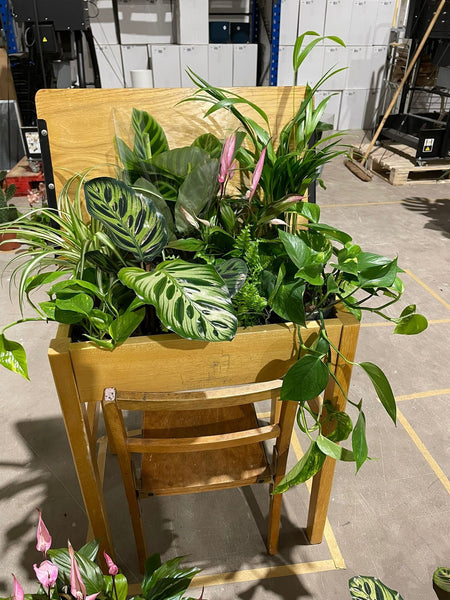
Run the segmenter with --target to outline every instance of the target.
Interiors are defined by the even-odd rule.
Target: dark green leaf
[[[305,289],[305,285],[301,282],[297,281],[292,283],[281,283],[278,288],[272,299],[271,306],[275,313],[279,315],[283,319],[304,326],[306,325],[306,320],[303,301],[303,296]]]
[[[246,263],[242,259],[236,258],[232,258],[216,264],[215,266],[216,270],[227,286],[230,296],[233,297],[243,286],[247,278],[248,270]]]
[[[359,284],[364,288],[391,287],[394,283],[398,272],[397,259],[395,259],[383,265],[378,265],[362,269],[361,266],[360,259],[361,255],[357,256],[358,262],[358,266],[361,270],[359,276]]]
[[[13,341],[7,339],[4,334],[0,334],[0,363],[3,367],[21,375],[25,378],[29,379],[28,375],[26,355],[23,346],[17,342]]]
[[[396,591],[389,588],[378,579],[374,577],[362,576],[354,576],[349,581],[349,588],[352,600],[403,600],[400,594]]]
[[[192,264],[179,260],[161,262],[154,271],[147,272],[137,268],[124,268],[119,273],[120,280],[148,303],[154,305],[158,316],[164,325],[185,338],[198,340],[219,341],[230,340],[235,336],[237,321],[228,291],[222,279],[211,265]]]
[[[381,402],[395,424],[396,422],[396,403],[390,384],[382,370],[375,364],[367,362],[363,362],[358,364],[366,373],[369,377]]]
[[[120,181],[109,177],[103,177],[88,181],[84,186],[86,201],[86,206],[89,213],[106,227],[111,238],[118,247],[133,254],[138,261],[149,262],[162,251],[168,240],[168,231],[164,218],[156,209],[150,199],[136,193],[133,189]]]
[[[335,411],[329,401],[325,401],[325,407],[327,411],[327,421],[331,422],[334,426],[335,423],[335,429],[326,437],[335,442],[339,442],[347,439],[352,431],[353,425],[351,418],[347,413],[340,411]]]
[[[354,428],[352,438],[352,445],[353,453],[355,458],[357,470],[358,471],[362,465],[367,459],[368,455],[368,451],[365,433],[365,417],[364,413],[360,410],[357,422]]]
[[[223,146],[221,141],[214,135],[210,133],[206,133],[196,138],[192,144],[192,146],[200,148],[205,151],[209,154],[211,158],[220,158],[222,151]]]
[[[82,579],[86,587],[87,596],[103,590],[105,586],[104,577],[98,565],[78,552],[75,552],[75,557],[77,561]],[[58,566],[58,578],[66,585],[70,586],[70,557],[67,549],[50,549],[47,553],[53,563]]]
[[[111,322],[109,329],[109,333],[116,344],[121,344],[129,338],[130,336],[141,323],[145,315],[145,308],[141,308],[135,312],[127,312],[121,315]]]
[[[40,273],[28,278],[25,283],[24,292],[29,293],[33,290],[45,284],[51,283],[55,280],[61,277],[64,273],[57,271],[52,271],[54,272]]]
[[[311,223],[307,226],[311,229],[315,231],[321,232],[329,239],[335,240],[340,242],[344,244],[351,242],[352,239],[351,236],[344,232],[323,223]],[[316,206],[315,204],[311,206]]]
[[[308,354],[299,359],[289,370],[284,377],[281,392],[281,400],[291,400],[299,402],[305,402],[311,400],[319,395],[325,388],[329,379],[329,373],[327,365],[323,363],[319,357]]]
[[[153,164],[162,169],[177,177],[185,178],[188,174],[204,162],[210,159],[209,154],[196,146],[173,149],[162,153],[153,159]]]
[[[300,202],[297,206],[296,212],[302,216],[306,217],[311,223],[318,223],[320,219],[320,208],[317,204],[309,202]]]
[[[326,456],[317,446],[316,442],[311,442],[310,446],[299,462],[290,470],[276,487],[273,493],[283,493],[292,487],[303,483],[315,475],[322,467],[325,460]]]
[[[175,221],[176,227],[179,232],[184,234],[189,232],[193,228],[188,222],[181,208],[184,208],[188,213],[194,217],[199,217],[202,211],[215,197],[217,193],[218,187],[219,160],[215,159],[210,159],[203,163],[187,175],[179,190],[177,203],[175,209]]]
[[[174,230],[174,222],[172,213],[167,203],[155,185],[143,178],[139,178],[133,185],[133,189],[139,192],[152,201],[155,206],[157,211],[163,215],[169,232],[169,239],[175,239]]]
[[[97,556],[99,545],[99,540],[92,540],[88,542],[82,547],[77,552],[84,557],[94,562]]]
[[[85,294],[78,294],[67,299],[56,299],[55,304],[56,308],[62,311],[66,311],[78,313],[89,317],[89,314],[93,308],[93,299],[89,295]]]

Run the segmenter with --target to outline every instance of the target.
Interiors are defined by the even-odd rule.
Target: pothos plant
[[[38,592],[26,595],[21,585],[13,573],[13,594],[0,600],[96,600],[128,600],[156,600],[194,600],[184,595],[193,578],[201,570],[196,567],[185,568],[179,567],[183,557],[176,557],[163,563],[159,555],[155,554],[147,558],[140,594],[130,597],[127,578],[121,573],[109,555],[104,552],[104,558],[108,571],[108,575],[104,575],[97,562],[99,543],[94,540],[83,546],[79,551],[75,551],[69,540],[67,548],[52,549],[52,538],[39,512],[39,518],[36,535],[37,540],[36,549],[43,554],[44,559],[39,565],[35,563],[33,567],[39,585]],[[202,592],[199,600],[204,596]]]
[[[198,89],[189,100],[211,103],[205,117],[219,110],[228,110],[236,117],[240,128],[224,140],[210,134],[201,135],[190,146],[170,149],[163,128],[146,112],[133,108],[131,123],[134,135],[131,144],[117,136],[115,142],[121,165],[116,178],[104,177],[89,179],[89,171],[72,177],[63,188],[57,213],[50,211],[56,229],[44,222],[31,222],[25,215],[6,227],[27,248],[12,260],[12,281],[17,283],[20,308],[28,301],[38,315],[5,326],[0,335],[0,364],[27,377],[25,353],[21,345],[6,338],[5,331],[13,325],[29,320],[54,321],[73,325],[73,335],[111,351],[133,334],[174,332],[185,338],[215,342],[231,340],[240,326],[289,321],[298,325],[300,355],[283,379],[281,398],[298,402],[298,424],[309,440],[309,450],[277,488],[280,492],[313,476],[322,466],[326,456],[355,463],[358,470],[368,457],[363,402],[346,401],[357,412],[355,425],[347,412],[337,412],[326,397],[317,412],[308,403],[322,393],[333,374],[331,354],[335,349],[327,333],[326,320],[338,304],[358,317],[366,310],[396,324],[394,333],[409,334],[421,332],[428,324],[411,304],[395,318],[385,310],[401,298],[403,290],[397,258],[388,258],[363,250],[349,234],[320,221],[320,207],[301,200],[309,185],[315,181],[322,185],[321,166],[343,153],[335,134],[313,142],[329,97],[314,107],[313,94],[334,72],[326,73],[305,95],[275,141],[266,112],[238,94],[212,86],[191,71],[191,77]],[[395,399],[385,374],[372,362],[354,363],[366,372],[391,420],[396,421]],[[321,37],[309,31],[298,39],[294,51],[294,74]],[[320,332],[311,346],[303,342],[301,329],[310,318],[318,321]],[[35,302],[32,292],[49,285],[47,301]],[[241,104],[251,108],[265,128],[239,110]],[[334,429],[325,436],[322,432],[324,420],[333,421]],[[351,436],[351,448],[345,449],[338,444]],[[91,220],[83,219],[82,196]],[[305,35],[314,36],[305,46]]]

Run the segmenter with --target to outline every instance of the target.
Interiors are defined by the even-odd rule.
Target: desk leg
[[[306,533],[311,544],[321,543],[323,536],[327,515],[336,461],[327,456],[321,470],[313,477]],[[339,315],[343,324],[339,345],[339,351],[350,361],[354,360],[359,332],[359,323],[346,324],[350,316],[343,314]],[[352,370],[352,365],[343,360],[340,356],[333,352],[332,359],[335,364],[335,374],[343,391],[347,394],[349,388]],[[346,402],[345,396],[334,381],[331,380],[324,393],[324,399],[330,399],[337,410],[345,410]],[[326,436],[329,431],[324,425],[323,432]]]
[[[95,454],[95,447],[93,443],[86,410],[82,406],[79,400],[76,384],[74,379],[70,357],[67,349],[60,347],[63,341],[53,340],[52,344],[49,349],[49,359],[55,384],[58,394],[67,434],[88,518],[92,528],[95,539],[100,541],[99,561],[103,561],[103,549],[114,558],[114,552],[102,487],[100,480]]]

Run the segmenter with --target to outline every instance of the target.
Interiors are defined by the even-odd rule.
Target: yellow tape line
[[[418,436],[403,414],[399,411],[397,411],[398,419],[410,437],[434,472],[443,485],[450,495],[450,482],[438,464]]]
[[[407,269],[405,269],[405,272],[413,279],[418,283],[426,290],[436,299],[440,302],[448,309],[450,309],[450,304],[448,303],[442,298],[433,290],[410,271]]]
[[[446,389],[433,390],[431,391],[419,392],[406,395],[396,396],[395,399],[397,402],[402,401],[416,399],[445,395],[450,394],[450,388],[444,388]]]

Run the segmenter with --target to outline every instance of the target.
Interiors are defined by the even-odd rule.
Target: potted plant
[[[0,224],[2,225],[15,220],[18,216],[17,208],[13,205],[8,205],[8,203],[14,196],[17,187],[14,184],[6,185],[5,179],[8,171],[0,171]],[[0,250],[5,251],[13,251],[20,247],[20,244],[14,241],[15,237],[13,233],[0,233]]]
[[[313,94],[332,73],[328,73],[306,92],[276,141],[271,137],[269,119],[261,108],[241,96],[214,87],[191,72],[197,91],[191,99],[211,103],[207,116],[226,109],[239,121],[240,129],[222,139],[209,133],[200,136],[188,147],[169,149],[163,128],[151,115],[137,108],[132,111],[132,145],[118,136],[115,141],[121,164],[117,177],[90,177],[88,171],[74,176],[66,183],[60,196],[58,212],[46,209],[59,229],[21,217],[1,230],[13,233],[27,248],[13,263],[12,283],[17,283],[20,304],[29,301],[38,315],[32,319],[62,323],[49,355],[78,471],[90,474],[82,485],[85,498],[98,495],[98,474],[92,461],[92,428],[86,425],[81,404],[99,402],[103,388],[174,390],[229,385],[283,376],[281,398],[298,401],[298,423],[310,445],[306,454],[275,490],[280,493],[328,468],[332,475],[335,459],[355,462],[357,471],[368,457],[363,401],[352,403],[347,396],[361,314],[368,310],[396,324],[395,333],[411,334],[421,332],[428,324],[412,304],[394,318],[384,310],[400,300],[403,290],[397,258],[386,258],[361,249],[348,234],[320,221],[320,207],[301,200],[312,180],[321,183],[320,166],[342,153],[333,134],[309,146],[328,100],[313,107]],[[396,410],[392,390],[384,373],[372,361],[358,364],[366,372],[390,418],[395,422]],[[0,333],[0,363],[27,377],[24,348],[4,335],[9,327],[29,319],[19,319]],[[294,72],[321,37],[304,46],[304,36],[299,36],[294,50]],[[94,499],[95,506],[90,517],[96,535],[108,534],[94,523],[105,507]],[[33,303],[32,293],[43,286],[49,288],[47,302]],[[309,527],[310,540],[320,542],[328,498],[318,534]],[[249,109],[267,124],[265,129],[247,114]],[[355,410],[355,424],[345,409],[346,402]],[[351,436],[351,447],[346,449],[338,444]],[[85,220],[85,207],[91,219]]]

